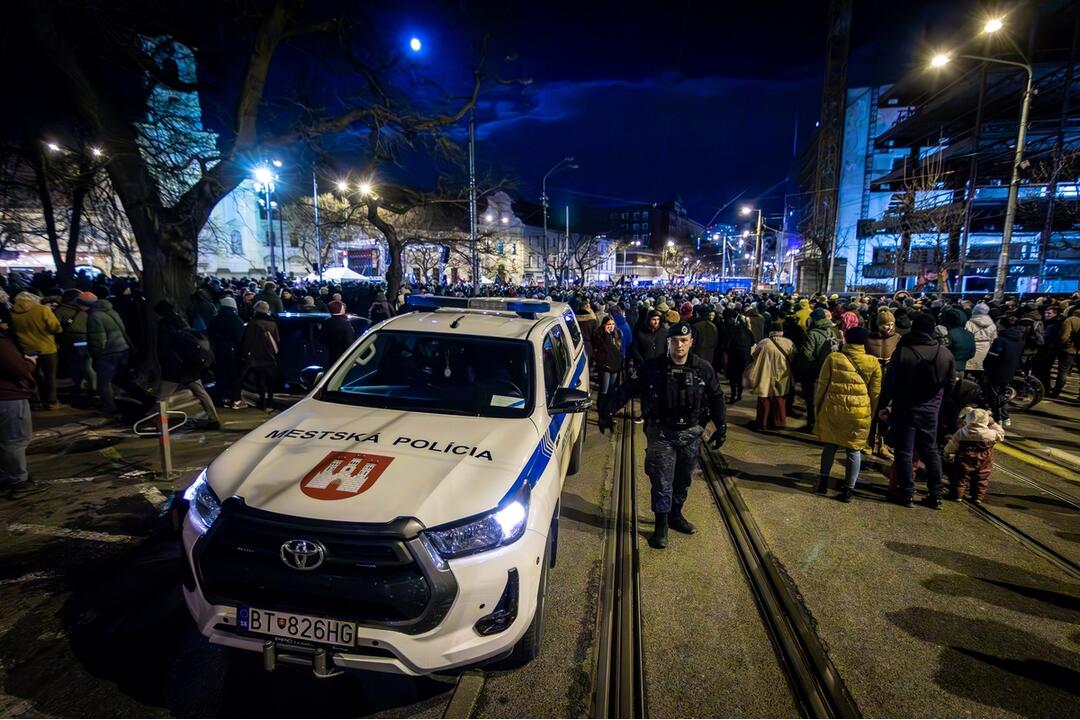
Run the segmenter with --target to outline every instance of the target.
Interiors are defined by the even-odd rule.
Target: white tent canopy
[[[337,266],[326,269],[323,273],[323,279],[335,282],[350,281],[369,281],[372,279],[354,271],[349,268],[340,266]],[[309,282],[319,281],[318,275],[313,273],[307,276],[305,280]]]

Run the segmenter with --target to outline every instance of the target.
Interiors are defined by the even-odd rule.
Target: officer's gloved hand
[[[717,427],[709,438],[708,442],[713,449],[720,450],[726,439],[726,423]]]

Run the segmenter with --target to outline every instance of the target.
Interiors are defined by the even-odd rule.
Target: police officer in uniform
[[[712,366],[692,353],[693,333],[689,323],[679,322],[671,326],[667,333],[667,354],[644,362],[637,377],[611,394],[599,422],[601,430],[614,428],[610,415],[635,396],[642,398],[647,442],[645,468],[651,483],[651,503],[656,519],[654,532],[648,542],[656,549],[666,548],[668,527],[686,534],[694,534],[695,528],[682,514],[693,471],[696,467],[704,425],[711,418],[716,427],[708,441],[715,449],[721,447],[726,437],[726,420],[723,394]]]

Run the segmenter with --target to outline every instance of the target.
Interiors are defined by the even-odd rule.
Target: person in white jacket
[[[970,490],[971,502],[981,504],[987,495],[993,462],[993,446],[1005,439],[1005,430],[993,420],[990,410],[967,407],[961,412],[962,424],[948,439],[943,452],[946,460],[945,467],[950,486],[949,499],[960,500]]]
[[[795,353],[795,347],[791,340],[783,337],[783,326],[781,322],[773,321],[768,337],[761,340],[752,348],[751,355],[753,359],[746,372],[747,386],[751,393],[758,396],[756,420],[749,427],[755,430],[778,429],[786,429],[786,397],[792,381],[791,361]]]
[[[973,307],[971,317],[965,325],[965,329],[969,331],[974,335],[975,345],[975,355],[968,360],[965,369],[965,374],[977,381],[982,376],[984,360],[991,345],[998,335],[995,323],[989,314],[989,307],[984,303],[978,303]]]

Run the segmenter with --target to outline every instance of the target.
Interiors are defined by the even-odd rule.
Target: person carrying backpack
[[[799,382],[802,396],[807,408],[807,422],[802,431],[813,432],[816,419],[815,388],[821,369],[830,353],[839,351],[841,345],[834,326],[824,308],[817,308],[810,314],[810,323],[805,340],[798,350],[795,357],[795,375]]]
[[[167,401],[179,389],[189,389],[202,406],[205,416],[197,425],[204,429],[215,430],[220,428],[220,422],[213,401],[201,381],[202,373],[213,366],[214,360],[208,341],[199,333],[191,329],[169,301],[161,300],[155,306],[155,311],[160,318],[157,329],[157,353],[161,371],[161,379],[158,389],[158,400]]]
[[[254,376],[259,396],[258,407],[269,412],[273,410],[273,394],[277,371],[277,358],[280,346],[280,337],[277,325],[270,313],[270,305],[264,301],[257,301],[254,306],[254,317],[247,323],[241,340],[240,355],[244,369],[240,385],[249,373]]]
[[[937,428],[943,397],[956,380],[955,361],[950,351],[934,339],[935,321],[928,313],[918,313],[912,319],[911,330],[901,341],[886,367],[879,404],[879,415],[883,421],[890,422],[895,455],[894,472],[898,487],[891,500],[905,507],[913,507],[914,484],[913,475],[913,459],[916,451],[925,465],[929,494],[924,504],[933,509],[940,509],[943,486],[941,457],[937,439]]]

